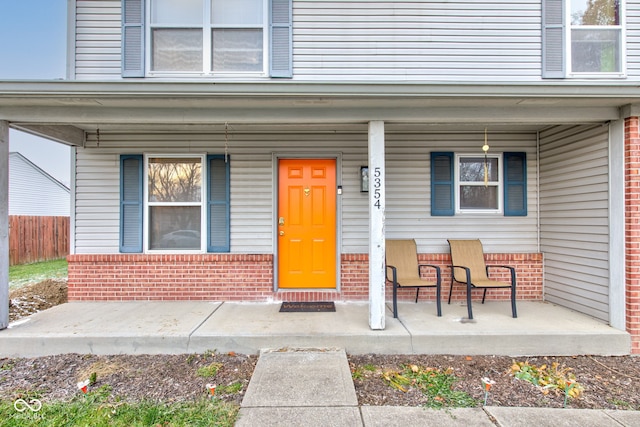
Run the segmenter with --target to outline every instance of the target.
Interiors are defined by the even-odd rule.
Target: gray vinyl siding
[[[627,50],[626,54],[627,60],[627,75],[636,77],[640,75],[640,3],[627,1],[625,2],[626,8],[626,21],[627,25],[626,34],[626,44]]]
[[[457,214],[453,216],[430,216],[430,169],[429,155],[431,151],[451,151],[462,153],[482,155],[481,147],[485,136],[481,133],[470,133],[388,134],[386,157],[387,179],[386,196],[386,237],[391,238],[416,238],[420,251],[427,253],[449,253],[447,238],[480,238],[487,252],[511,253],[516,252],[526,253],[538,251],[537,241],[536,133],[493,133],[488,131],[489,153],[500,153],[504,151],[521,151],[527,153],[527,179],[528,215],[524,217],[507,217],[502,214]]]
[[[555,127],[541,133],[540,164],[540,198],[541,248],[545,258],[545,300],[582,312],[608,322],[609,279],[608,250],[609,238],[608,213],[608,125],[590,126],[571,126]]]
[[[316,1],[294,1],[294,56],[294,78],[332,80],[347,79],[370,80],[505,80],[540,80],[541,68],[541,4],[539,0],[447,1]]]
[[[76,148],[76,152],[75,223],[75,253],[81,254],[92,253],[119,253],[119,191],[120,187],[119,178],[119,154],[87,149]]]
[[[317,0],[311,1],[293,0],[293,79],[301,81],[485,81],[541,81],[541,0],[508,0],[407,1]],[[75,80],[106,80],[121,79],[121,0],[76,0],[75,62]],[[640,4],[626,1],[627,49],[627,78],[638,78],[640,72]]]
[[[75,65],[75,79],[80,80],[106,80],[119,79],[121,72],[121,0],[76,0]]]
[[[340,176],[343,193],[339,200],[338,224],[342,253],[368,253],[368,194],[359,192],[359,167],[367,165],[367,125],[343,125],[337,132],[330,131],[334,127],[301,133],[244,133],[231,129],[227,145],[231,163],[231,253],[274,253],[275,189],[274,157],[335,157],[341,160]],[[447,238],[480,237],[488,252],[537,252],[536,222],[535,159],[536,135],[531,133],[489,134],[491,151],[527,151],[529,215],[525,217],[505,217],[501,215],[463,215],[434,218],[430,217],[429,152],[443,149],[479,153],[484,137],[482,133],[456,134],[428,134],[387,129],[387,188],[386,225],[388,237],[416,237],[421,252],[448,252]],[[119,155],[129,153],[225,153],[224,131],[218,134],[150,135],[100,135],[100,148],[95,148],[95,135],[90,135],[86,149],[77,149],[77,169],[76,253],[117,253],[119,229]]]

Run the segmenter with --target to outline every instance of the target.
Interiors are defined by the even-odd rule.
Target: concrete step
[[[340,349],[283,349],[262,351],[244,398],[236,426],[294,426],[298,425],[313,426],[355,426],[362,425],[357,399],[345,351]]]

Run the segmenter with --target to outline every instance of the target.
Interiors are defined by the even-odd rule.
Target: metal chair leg
[[[471,285],[468,281],[467,284],[467,300],[468,312],[468,316],[469,320],[472,320],[473,318],[472,310],[471,295]]]
[[[398,317],[397,312],[397,285],[394,281],[393,286],[393,317],[396,318]]]

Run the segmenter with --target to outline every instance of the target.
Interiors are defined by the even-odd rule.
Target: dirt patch
[[[53,306],[67,302],[67,281],[62,279],[49,279],[37,283],[24,286],[9,292],[9,321],[12,322],[40,311],[53,307]]]
[[[560,408],[564,406],[564,389],[537,386],[527,381],[515,377],[511,368],[514,362],[528,362],[531,366],[550,367],[556,362],[559,370],[574,374],[576,382],[584,389],[579,397],[567,400],[567,407],[578,408],[640,410],[640,369],[638,358],[633,356],[607,357],[586,356],[566,357],[528,357],[425,355],[386,356],[378,355],[349,356],[351,371],[359,373],[353,377],[360,405],[374,405],[421,406],[427,403],[426,397],[415,388],[408,386],[406,392],[390,387],[383,379],[384,372],[401,371],[403,366],[411,364],[445,371],[449,369],[457,379],[453,389],[466,392],[480,403],[484,402],[485,393],[482,378],[487,378],[494,382],[489,391],[487,404],[495,406],[549,407]]]
[[[211,352],[205,354],[193,355],[128,355],[104,356],[71,354],[25,359],[0,359],[0,400],[14,400],[23,395],[36,396],[47,402],[68,400],[81,393],[76,383],[94,378],[95,382],[89,386],[89,392],[108,385],[114,400],[133,402],[148,400],[168,403],[177,401],[196,400],[209,395],[206,384],[215,383],[218,387],[217,399],[240,404],[254,369],[258,357],[230,354],[218,354]],[[199,369],[208,366],[213,363],[219,363],[220,367],[212,378],[199,375]]]
[[[511,368],[515,362],[526,362],[534,366],[551,366],[555,363],[563,370],[572,374],[583,389],[581,397],[567,400],[567,407],[576,408],[640,410],[640,359],[634,356],[610,357],[581,356],[571,357],[541,357],[519,358],[496,356],[404,355],[381,355],[348,356],[358,399],[360,405],[374,405],[421,406],[427,403],[426,396],[409,384],[403,392],[390,386],[383,379],[385,373],[401,371],[407,365],[450,371],[457,379],[453,387],[474,397],[480,406],[484,401],[485,393],[482,378],[488,378],[494,382],[487,397],[487,404],[497,406],[564,407],[564,391],[541,387],[515,377]],[[93,378],[96,382],[90,386],[90,391],[108,385],[114,398],[129,401],[151,400],[168,402],[198,399],[209,394],[207,383],[217,384],[217,398],[240,404],[254,370],[257,357],[231,353],[222,355],[213,351],[203,354],[181,355],[134,355],[102,356],[70,354],[36,358],[0,359],[0,399],[14,400],[25,393],[34,394],[47,401],[67,400],[80,393],[76,383]],[[10,292],[10,317],[12,321],[64,302],[67,295],[66,280],[47,280]],[[215,375],[206,378],[203,374],[214,362],[220,366]]]
[[[209,352],[204,354],[180,355],[129,355],[103,356],[71,354],[34,358],[0,359],[0,400],[14,400],[24,395],[36,396],[45,401],[68,400],[81,393],[76,383],[93,378],[96,382],[89,387],[90,392],[107,385],[114,400],[135,402],[145,400],[165,402],[196,400],[208,395],[207,383],[217,384],[217,398],[238,404],[242,401],[257,361],[257,356]],[[453,389],[467,392],[481,406],[484,400],[484,391],[481,378],[488,377],[494,382],[487,399],[487,405],[560,408],[564,406],[564,393],[547,390],[515,377],[510,373],[510,367],[517,358],[490,356],[365,355],[361,356],[349,355],[349,360],[359,404],[368,405],[422,406],[428,403],[427,397],[409,384],[406,392],[390,387],[383,379],[384,372],[399,370],[407,363],[427,368],[450,370],[457,379]],[[584,390],[579,398],[567,400],[567,408],[640,410],[640,374],[636,358],[628,356],[620,357],[580,357],[539,357],[527,359],[529,363],[540,365],[556,362],[571,369]],[[201,376],[213,363],[220,364],[213,377]]]

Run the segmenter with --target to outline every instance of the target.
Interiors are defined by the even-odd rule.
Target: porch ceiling
[[[219,132],[225,123],[230,123],[248,132],[262,132],[274,129],[324,131],[357,128],[372,120],[383,120],[396,129],[410,132],[462,130],[476,131],[490,125],[494,132],[502,129],[531,131],[556,124],[603,122],[620,119],[622,107],[640,102],[640,87],[633,84],[601,84],[589,82],[555,82],[540,84],[506,83],[498,85],[494,84],[446,82],[429,84],[419,83],[298,83],[294,81],[277,81],[242,83],[117,81],[109,82],[43,81],[0,82],[0,120],[8,120],[12,127],[72,145],[83,143],[85,132],[145,132]]]

